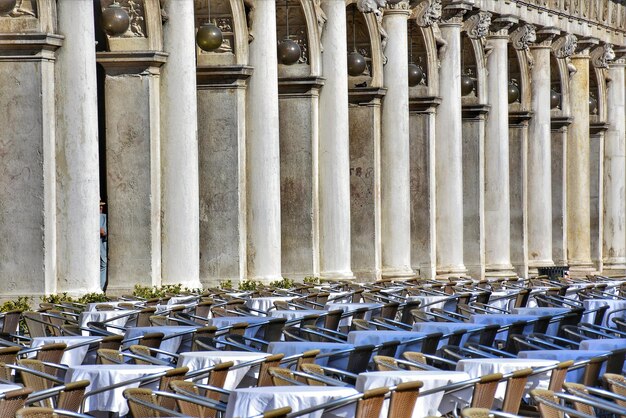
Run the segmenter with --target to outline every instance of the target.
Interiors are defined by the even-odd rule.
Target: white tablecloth
[[[506,298],[509,296],[519,293],[519,290],[502,290],[498,291],[495,291],[491,293],[488,304],[496,308],[504,310],[510,310],[510,309],[514,303],[515,298]]]
[[[257,298],[253,298],[246,300],[245,306],[254,309],[267,312],[270,308],[274,308],[274,301],[284,301],[288,302],[294,299],[296,297],[259,297]],[[254,311],[253,314],[257,314]]]
[[[22,387],[22,386],[11,384],[0,384],[0,394],[19,389],[23,388]]]
[[[116,310],[114,311],[90,311],[82,312],[79,317],[79,322],[81,327],[87,327],[88,322],[100,322],[109,321],[108,323],[115,326],[124,327],[130,317],[128,314],[133,311],[121,310]],[[106,328],[111,332],[120,335],[125,331],[114,328]],[[90,334],[86,331],[82,331],[83,335],[86,336]],[[110,321],[108,320],[122,316],[121,318]]]
[[[470,359],[460,360],[457,364],[456,371],[466,371],[472,378],[480,377],[488,374],[499,373],[504,374],[531,367],[531,368],[544,367],[554,365],[558,363],[558,361],[542,359],[537,360],[533,359],[511,359],[489,358],[487,359]],[[550,376],[548,372],[544,374],[529,377],[526,387],[527,391],[534,389],[547,389]],[[504,398],[506,387],[506,382],[502,382],[498,386],[495,396],[496,400],[501,402]]]
[[[610,320],[610,318],[617,317],[626,318],[626,311],[619,312],[611,316],[611,311],[619,309],[626,309],[626,300],[604,299],[588,299],[582,302],[585,310],[593,310],[603,306],[608,305],[609,307],[605,314],[602,322],[602,326],[608,326],[615,327],[614,322]],[[582,322],[593,323],[595,318],[595,313],[583,315]]]
[[[502,326],[509,325],[519,321],[528,321],[537,319],[537,316],[531,315],[496,314],[477,314],[470,317],[470,322],[472,323],[484,325],[496,324]],[[500,331],[497,336],[498,339],[506,339],[508,335],[508,331]],[[524,332],[529,334],[534,329],[534,324],[526,326]]]
[[[248,337],[255,337],[257,333],[262,325],[268,322],[268,317],[256,316],[234,316],[230,317],[215,317],[208,320],[208,325],[216,326],[218,328],[223,328],[231,326],[238,323],[248,323],[248,328],[244,331],[244,335]]]
[[[418,295],[416,296],[410,296],[407,298],[409,301],[413,301],[417,300],[420,301],[420,307],[419,309],[426,312],[430,312],[432,308],[445,309],[446,302],[453,305],[457,302],[453,301],[450,301],[450,295],[443,296],[427,295]]]
[[[119,365],[86,365],[70,367],[67,372],[65,378],[65,382],[72,382],[85,379],[92,383],[87,387],[86,393],[103,387],[133,379],[157,373],[171,369],[171,367],[150,365]],[[106,411],[117,412],[121,416],[126,415],[129,411],[126,399],[123,396],[123,391],[128,388],[135,388],[139,386],[138,382],[95,395],[88,397],[85,406],[85,411]]]
[[[121,303],[130,303],[134,305],[139,305],[143,302],[137,301],[113,301],[109,302],[106,302],[88,303],[86,309],[86,311],[96,311],[96,306],[99,305],[110,305],[116,307]],[[116,310],[116,311],[123,314],[124,310],[122,309]]]
[[[82,364],[89,349],[89,345],[85,345],[71,349],[71,346],[91,341],[98,341],[100,337],[80,336],[59,336],[57,337],[34,337],[31,343],[31,348],[36,348],[44,345],[58,343],[65,343],[69,349],[65,350],[61,360],[61,364],[73,366]],[[31,354],[34,358],[35,353]]]
[[[365,314],[364,319],[368,320],[371,319],[372,311],[385,305],[378,303],[341,303],[329,302],[325,305],[325,309],[329,311],[341,309],[345,312],[353,311],[360,308],[367,308],[368,310]],[[339,326],[344,327],[350,326],[352,321],[352,317],[348,317],[341,320]]]
[[[445,335],[460,330],[471,330],[483,327],[483,325],[470,323],[459,323],[437,322],[417,322],[413,324],[413,331],[429,334],[440,332]],[[469,337],[466,333],[461,340],[461,345],[464,345],[468,340]],[[439,348],[447,343],[447,338],[445,338],[440,341]]]
[[[421,332],[401,331],[388,331],[379,330],[375,331],[352,331],[348,334],[348,338],[347,342],[355,346],[366,345],[370,344],[375,345],[394,340],[402,342],[425,336],[426,334]],[[399,346],[395,355],[399,355],[406,351],[421,351],[421,341],[415,343]]]
[[[287,357],[297,354],[301,354],[306,351],[315,349],[319,349],[321,354],[329,353],[338,351],[347,350],[354,347],[354,345],[342,343],[318,342],[306,342],[288,341],[282,342],[272,342],[269,344],[267,352],[273,354],[283,353]],[[329,365],[327,366],[343,369],[347,366],[348,354],[335,360],[328,362],[328,358],[324,357],[316,360],[316,363],[323,366]]]
[[[195,352],[189,352],[181,353],[179,357],[177,366],[180,367],[186,366],[192,371],[207,368],[220,363],[231,361],[236,365],[246,362],[264,358],[270,354],[238,351],[197,351]],[[229,372],[223,387],[228,390],[232,390],[238,386],[241,381],[251,368],[249,367],[243,367]],[[204,378],[202,383],[207,383]]]
[[[606,353],[606,351],[600,350],[535,350],[531,351],[520,351],[517,356],[521,359],[533,359],[529,361],[534,361],[534,359],[548,359],[560,362],[571,360],[578,361],[592,358]],[[584,372],[584,368],[580,368],[580,369],[568,372],[566,379],[567,382],[575,382],[582,383],[582,379]]]
[[[298,310],[292,309],[294,310],[274,310],[270,311],[270,317],[284,318],[288,320],[299,319],[304,317],[308,315],[319,315],[327,312],[320,310]],[[323,323],[324,318],[320,318],[319,322]]]
[[[580,342],[579,350],[603,350],[610,351],[618,349],[626,348],[626,338],[617,338],[615,339],[594,339],[584,340]]]
[[[294,412],[314,406],[359,393],[355,389],[351,388],[320,386],[279,386],[269,388],[263,387],[235,389],[229,397],[225,418],[248,417],[262,413],[269,410],[290,406]],[[335,410],[330,413],[334,417],[354,417],[356,403],[348,407]],[[319,418],[323,416],[322,410],[320,412],[307,415],[302,418]]]
[[[159,332],[164,334],[164,339],[159,348],[162,350],[172,353],[176,353],[180,351],[191,351],[191,345],[192,335],[191,333],[181,336],[165,339],[167,337],[176,334],[193,331],[199,327],[192,326],[155,326],[151,327],[132,327],[128,328],[125,334],[125,340],[133,340],[126,343],[126,347],[134,344],[138,344],[139,338],[148,333],[155,333]],[[157,357],[171,360],[171,357],[158,355],[160,356]]]
[[[422,381],[424,385],[420,390],[420,392],[445,386],[470,379],[469,374],[464,372],[444,371],[387,371],[385,372],[372,372],[362,373],[358,376],[355,388],[361,392],[374,388],[395,386],[401,383],[413,381]],[[445,395],[443,391],[426,396],[418,396],[413,412],[412,418],[422,418],[429,415],[437,415],[445,414],[454,410],[457,403],[462,406],[471,401],[472,389],[468,389]],[[384,404],[379,418],[387,418],[388,404],[388,399]]]

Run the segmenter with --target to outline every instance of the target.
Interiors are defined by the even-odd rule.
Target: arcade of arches
[[[100,290],[99,199],[105,200],[108,208],[108,291],[121,294],[137,283],[144,285],[181,283],[192,288],[223,280],[318,277],[371,279],[381,277],[530,276],[540,267],[568,265],[572,275],[626,273],[626,84],[626,1],[615,0],[0,0],[0,271],[0,297],[61,292],[82,293]],[[210,22],[221,28],[222,45],[208,52],[196,46],[196,30]],[[126,31],[113,35],[103,27],[103,13],[111,7],[122,7],[129,18]],[[288,37],[300,46],[300,57],[290,66],[278,61],[277,46]],[[349,54],[356,51],[366,64],[356,71]]]

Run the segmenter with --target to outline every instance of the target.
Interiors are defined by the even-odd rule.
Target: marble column
[[[0,124],[4,127],[0,131],[0,237],[0,292],[2,296],[14,299],[20,296],[38,296],[56,292],[56,191],[55,168],[55,105],[54,82],[55,50],[63,44],[63,38],[58,35],[40,32],[35,27],[31,33],[8,33],[6,25],[10,19],[0,18],[0,105]],[[97,229],[92,233],[98,237]]]
[[[161,275],[163,284],[171,284],[180,283],[191,288],[200,287],[199,276],[199,198],[196,73],[196,58],[194,24],[194,0],[162,0],[161,4],[169,19],[163,26],[163,48],[169,55],[168,63],[163,66],[161,73],[161,205],[162,216],[161,243],[162,248]]]
[[[322,73],[325,83],[320,92],[319,103],[319,117],[321,122],[319,128],[319,198],[320,276],[331,278],[353,278],[351,267],[350,188],[349,125],[348,100],[347,45],[345,2],[334,0],[322,0],[321,6],[328,19],[325,25],[321,40],[324,50],[322,56]]]
[[[166,55],[156,51],[118,52],[102,52],[97,54],[98,62],[102,64],[106,72],[105,80],[107,188],[109,208],[108,221],[109,262],[108,266],[109,290],[115,294],[129,292],[136,283],[146,286],[160,285],[161,261],[161,172],[159,103],[160,67],[166,62]]]
[[[568,133],[566,177],[567,185],[566,212],[567,222],[567,258],[570,269],[570,274],[575,277],[593,273],[594,269],[591,259],[590,200],[590,144],[589,113],[589,49],[586,48],[571,57],[572,65],[578,70],[570,77],[570,101],[572,121]]]
[[[281,232],[280,189],[279,129],[276,21],[276,9],[275,0],[255,1],[251,31],[254,38],[249,47],[249,65],[254,68],[254,73],[249,81],[246,106],[247,124],[246,152],[247,166],[247,259],[248,278],[266,282],[281,279]]]
[[[381,166],[381,214],[382,274],[387,277],[410,276],[414,274],[411,265],[411,230],[409,121],[408,90],[407,19],[409,15],[408,2],[401,1],[393,5],[389,4],[384,10],[383,25],[388,35],[388,42],[385,51],[388,60],[384,68],[384,86],[387,90],[382,109]]]
[[[485,275],[490,276],[515,277],[510,258],[510,195],[509,172],[509,156],[508,73],[507,49],[508,43],[508,29],[502,29],[489,35],[487,42],[491,50],[487,58],[487,67],[489,75],[487,79],[488,102],[490,106],[485,128],[485,224],[488,229],[485,234]]]
[[[57,201],[57,291],[76,295],[100,291],[100,241],[98,232],[100,228],[99,202],[100,198],[98,140],[98,115],[93,1],[89,0],[58,1],[57,8],[59,31],[65,38],[64,47],[58,50],[55,72],[56,121]]]
[[[447,45],[441,56],[440,72],[439,70],[441,105],[437,108],[436,125],[435,169],[436,183],[436,234],[437,274],[441,276],[464,274],[466,270],[463,259],[463,181],[461,84],[461,16],[455,16],[440,23],[441,34]]]
[[[607,91],[607,113],[608,129],[605,134],[604,151],[604,174],[603,209],[604,213],[603,242],[603,272],[608,273],[626,273],[626,201],[624,197],[626,186],[626,160],[625,156],[626,140],[626,119],[625,74],[626,60],[621,58],[610,65],[608,71],[609,80]]]
[[[529,122],[528,161],[528,204],[527,215],[529,267],[536,271],[536,267],[553,266],[552,243],[552,178],[551,161],[552,157],[551,108],[550,102],[551,90],[550,64],[551,54],[551,41],[545,41],[530,47],[535,64],[531,67],[531,108],[533,115]]]

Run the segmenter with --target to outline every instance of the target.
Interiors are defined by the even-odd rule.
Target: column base
[[[341,280],[353,280],[356,278],[351,270],[346,270],[348,271],[333,271],[321,272],[320,274],[320,278],[324,279]]]
[[[203,289],[203,286],[199,279],[193,279],[185,281],[176,281],[172,282],[166,281],[162,279],[162,283],[161,284],[162,286],[167,285],[177,285],[179,284],[189,289]]]
[[[264,284],[268,284],[273,281],[279,281],[283,279],[284,278],[280,275],[268,275],[264,276],[250,276],[242,280],[249,280],[258,281]]]
[[[626,274],[626,259],[622,258],[617,258],[615,259],[607,260],[603,262],[602,274],[609,276],[613,275],[617,275],[617,276]]]
[[[131,285],[127,286],[115,286],[109,285],[106,289],[106,295],[116,297],[126,295],[132,295],[134,288],[135,287]]]
[[[496,265],[485,265],[485,277],[490,278],[488,277],[497,278],[504,278],[519,277],[511,264],[498,264]]]
[[[446,280],[451,277],[458,277],[467,275],[467,270],[465,266],[461,264],[456,266],[438,266],[436,272],[436,279],[441,279]]]
[[[578,262],[570,261],[569,264],[570,268],[569,269],[569,276],[573,278],[583,278],[588,275],[592,275],[599,274],[595,267],[593,263],[589,262]]]
[[[555,266],[555,264],[551,259],[548,259],[544,260],[529,260],[528,263],[528,272],[529,276],[536,276],[540,273],[538,273],[538,268],[543,267],[551,267]]]
[[[417,277],[416,273],[409,267],[405,267],[397,268],[389,267],[391,268],[382,268],[382,278],[386,279],[391,278],[397,278],[404,279],[413,278]]]

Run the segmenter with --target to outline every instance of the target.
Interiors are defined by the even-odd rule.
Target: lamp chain
[[[355,11],[356,7],[353,7],[352,11],[352,15],[353,37],[353,49],[356,53],[356,35],[355,16]]]
[[[286,14],[286,26],[287,38],[288,40],[290,35],[289,24],[289,0],[285,0]]]

